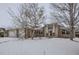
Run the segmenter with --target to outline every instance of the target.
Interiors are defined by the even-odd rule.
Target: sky
[[[0,3],[0,27],[4,27],[2,28],[7,27],[13,27],[14,25],[13,26],[13,22],[11,18],[11,17],[8,12],[10,7],[16,11],[17,6],[16,8],[17,4],[12,4],[8,3],[10,4],[6,3]]]
[[[7,28],[11,27],[15,27],[15,25],[11,17],[8,12],[9,10],[10,7],[16,14],[18,10],[17,11],[17,7],[20,5],[17,3],[0,3],[0,27]],[[49,10],[50,10],[48,5],[50,4],[40,4],[45,7],[46,12],[45,12],[48,16],[49,14]],[[49,23],[51,22],[49,18],[50,17],[47,17],[46,22]]]

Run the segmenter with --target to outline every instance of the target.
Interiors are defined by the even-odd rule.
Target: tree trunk
[[[32,39],[33,41],[35,31],[33,29],[32,34]]]
[[[73,40],[75,33],[74,34],[74,29],[73,26],[70,30],[70,40]]]
[[[16,29],[16,33],[17,39],[19,36],[19,31],[20,30]]]
[[[73,9],[73,3],[71,3],[69,4],[70,8],[69,7],[70,11],[69,9],[70,14],[70,40],[73,40],[74,36],[74,20]]]
[[[24,36],[26,40],[27,36],[27,30],[28,29],[24,28],[25,36]]]

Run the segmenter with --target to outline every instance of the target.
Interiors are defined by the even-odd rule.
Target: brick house
[[[51,23],[53,24],[46,24],[44,27],[40,28],[32,29],[28,27],[29,28],[13,28],[5,30],[6,29],[1,28],[0,31],[3,31],[2,33],[4,34],[0,34],[1,36],[2,38],[2,36],[13,37],[19,37],[30,38],[32,35],[33,30],[34,32],[34,37],[60,37],[64,38],[62,37],[68,38],[69,36],[69,32],[66,28],[61,26],[56,23]],[[75,31],[75,35],[73,36],[78,37],[79,37],[79,31]],[[1,33],[2,32],[0,32],[0,33]]]

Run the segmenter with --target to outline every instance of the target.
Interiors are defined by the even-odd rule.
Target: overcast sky
[[[9,14],[8,13],[8,8],[10,7],[16,11],[16,8],[17,4],[7,4],[9,3],[5,4],[7,3],[3,4],[4,3],[1,4],[0,2],[0,27],[12,27],[13,25],[13,23]]]
[[[15,4],[11,3],[3,3],[1,4],[0,2],[0,27],[14,27],[14,24],[9,14],[8,15],[8,10],[9,6],[16,14],[17,11],[17,7],[20,5],[18,4],[17,4],[13,3]],[[45,7],[46,11],[47,15],[49,11],[48,4],[40,4],[43,5]],[[50,22],[49,18],[47,21],[48,22]]]

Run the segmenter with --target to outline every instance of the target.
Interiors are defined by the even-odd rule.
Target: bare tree
[[[28,25],[29,28],[30,26],[33,31],[32,32],[32,36],[31,36],[33,40],[34,34],[34,29],[39,28],[41,23],[42,25],[43,23],[43,19],[45,18],[44,15],[44,9],[41,7],[36,3],[28,3],[26,4],[21,4],[20,8],[18,8],[19,14],[17,17],[16,15],[11,12],[13,12],[10,8],[9,13],[12,17],[12,19],[13,17],[15,21],[18,21],[15,23],[19,23],[21,27],[25,28],[26,29]],[[26,33],[26,30],[25,31]],[[26,37],[26,34],[25,35]]]
[[[62,23],[62,22],[67,25],[67,27],[70,31],[70,40],[73,40],[75,33],[75,28],[76,30],[75,25],[76,27],[79,22],[79,4],[75,3],[57,3],[55,4],[50,4],[52,8],[53,6],[52,10],[54,10],[54,12],[52,14],[54,18],[58,20],[58,22]]]

